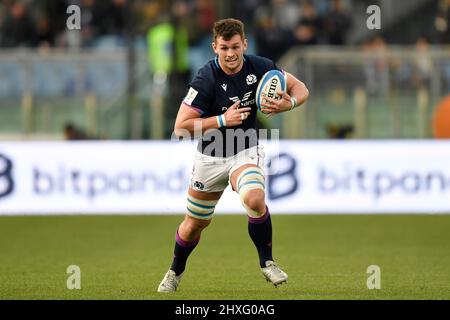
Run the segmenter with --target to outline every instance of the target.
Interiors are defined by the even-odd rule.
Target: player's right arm
[[[240,125],[248,116],[251,109],[250,107],[238,108],[240,101],[237,101],[230,107],[227,110],[223,115],[204,118],[201,117],[201,112],[183,102],[181,103],[175,123],[174,132],[177,137],[199,137],[205,132],[210,129],[216,129],[222,127],[232,127]]]

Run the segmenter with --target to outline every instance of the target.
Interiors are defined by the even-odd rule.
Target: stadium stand
[[[210,48],[210,24],[219,16],[233,16],[243,19],[248,25],[247,33],[250,43],[249,53],[262,54],[296,70],[298,76],[308,82],[314,90],[307,113],[298,115],[296,125],[306,122],[303,130],[287,129],[282,133],[290,137],[325,138],[329,135],[327,128],[355,124],[355,97],[361,88],[369,102],[366,107],[366,127],[361,137],[372,138],[387,138],[391,137],[412,138],[431,136],[431,130],[422,133],[417,124],[419,118],[428,123],[438,100],[450,91],[450,59],[445,49],[439,48],[449,33],[449,28],[442,28],[441,21],[448,22],[448,1],[408,1],[407,6],[394,1],[388,6],[380,1],[330,0],[297,1],[291,0],[246,0],[235,4],[219,1],[96,1],[79,1],[83,18],[82,32],[70,32],[65,28],[66,2],[38,1],[4,1],[0,2],[0,134],[27,134],[35,132],[54,134],[54,138],[62,137],[61,128],[66,121],[76,122],[94,133],[107,138],[161,138],[161,130],[153,129],[163,122],[163,137],[168,137],[172,120],[167,108],[174,103],[165,101],[170,91],[164,79],[169,79],[168,75],[153,74],[151,67],[152,63],[146,57],[149,49],[145,38],[149,29],[164,20],[181,25],[188,31],[189,39],[188,61],[190,71],[195,70],[212,55]],[[383,30],[371,31],[364,27],[367,16],[365,9],[369,4],[377,4],[387,13],[383,18]],[[421,103],[426,103],[426,116],[422,119],[416,106]],[[417,48],[421,55],[398,58],[405,51],[414,52]],[[281,117],[271,120],[273,125],[287,124],[287,119]],[[345,59],[347,50],[352,50],[357,60],[349,61]],[[158,109],[161,102],[166,111],[166,119]],[[21,32],[31,24],[36,32]],[[131,119],[139,119],[139,125],[130,125]],[[131,16],[131,25],[123,22]],[[378,54],[366,56],[370,50]],[[110,10],[111,15],[104,15],[105,10]],[[313,54],[320,59],[309,59]],[[390,60],[382,58],[386,53]],[[398,48],[399,43],[407,49]],[[271,127],[270,121],[263,124]]]

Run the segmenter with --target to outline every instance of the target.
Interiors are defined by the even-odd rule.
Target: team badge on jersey
[[[203,183],[198,181],[194,181],[193,184],[193,189],[198,190],[200,191],[204,189],[204,185]]]
[[[246,81],[247,85],[249,85],[253,84],[257,82],[257,77],[253,74],[251,74],[246,77]]]

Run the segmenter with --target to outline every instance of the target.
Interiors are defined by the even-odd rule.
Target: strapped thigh
[[[211,220],[216,206],[218,202],[218,200],[203,200],[197,199],[190,195],[188,195],[187,202],[187,207],[188,215],[194,218],[204,220]]]

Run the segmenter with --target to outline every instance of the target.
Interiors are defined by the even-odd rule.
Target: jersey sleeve
[[[207,68],[202,68],[190,83],[188,91],[184,99],[183,98],[183,103],[187,105],[195,110],[201,114],[202,116],[207,113],[210,107],[212,99],[213,88],[211,85],[210,75],[208,73]]]

